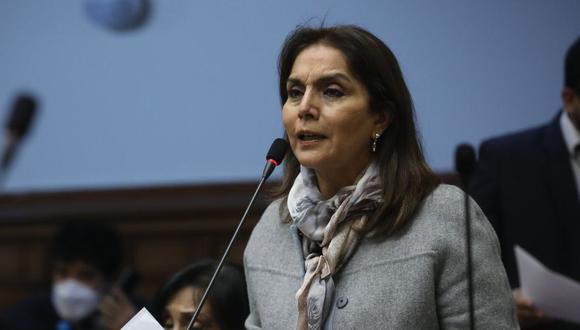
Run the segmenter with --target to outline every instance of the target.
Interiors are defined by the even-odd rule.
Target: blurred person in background
[[[470,192],[489,218],[497,233],[502,247],[502,257],[512,287],[521,326],[525,329],[580,329],[580,325],[575,325],[548,319],[533,301],[524,296],[520,286],[514,251],[514,246],[519,245],[552,270],[578,281],[580,277],[580,191],[580,37],[569,48],[565,58],[564,85],[561,91],[562,108],[550,122],[537,127],[484,141],[480,147],[478,168],[472,180]]]
[[[118,233],[112,228],[103,224],[85,221],[72,221],[61,226],[53,238],[50,248],[52,287],[50,293],[39,294],[19,303],[4,311],[0,317],[0,329],[7,330],[100,330],[119,329],[136,313],[136,308],[127,295],[114,285],[122,265],[122,246]]]
[[[179,330],[186,329],[209,282],[217,265],[216,261],[207,260],[195,263],[181,270],[171,277],[168,281],[159,291],[154,300],[152,310],[153,314],[166,329]],[[248,301],[243,269],[238,266],[226,264],[221,270],[208,297],[192,329],[215,330],[235,330],[244,329],[244,322],[249,313]]]

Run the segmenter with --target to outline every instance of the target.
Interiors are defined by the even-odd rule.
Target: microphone
[[[4,176],[10,167],[19,147],[21,141],[26,137],[35,115],[37,107],[37,102],[30,94],[20,94],[15,100],[13,104],[12,110],[5,124],[6,140],[0,161],[0,176]]]
[[[474,172],[477,164],[475,150],[470,144],[461,144],[456,148],[455,157],[455,166],[456,170],[459,174],[464,193],[465,228],[465,239],[467,262],[466,269],[467,271],[468,291],[469,323],[470,325],[469,329],[474,330],[475,326],[473,280],[472,252],[471,229],[470,208],[468,191],[469,179]]]
[[[456,148],[455,159],[455,164],[456,170],[460,176],[461,182],[465,190],[467,190],[467,187],[470,176],[474,173],[476,166],[476,156],[474,147],[468,144],[461,144]]]
[[[273,142],[266,156],[267,163],[266,164],[261,177],[267,179],[272,173],[276,166],[278,166],[282,161],[286,153],[288,147],[288,143],[285,139],[277,138]]]
[[[206,300],[215,280],[219,274],[234,242],[238,235],[248,213],[264,183],[272,173],[276,166],[280,164],[284,158],[288,148],[288,142],[278,137],[272,144],[266,156],[266,164],[260,181],[253,196],[250,201],[221,259],[213,274],[207,287],[186,329],[186,330],[190,330],[195,322]]]

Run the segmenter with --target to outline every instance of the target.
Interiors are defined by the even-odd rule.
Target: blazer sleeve
[[[500,247],[495,233],[478,205],[470,198],[471,212],[471,226],[475,327],[479,329],[519,329],[515,308],[509,283],[500,256]],[[439,278],[436,285],[438,313],[441,329],[469,329],[469,307],[465,238],[465,228],[463,199],[450,201],[448,219],[444,220],[446,224],[446,236],[442,240],[444,246],[440,248],[439,263]]]

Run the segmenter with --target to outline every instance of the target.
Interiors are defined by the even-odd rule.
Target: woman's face
[[[361,171],[368,165],[371,155],[371,139],[376,132],[380,133],[386,128],[386,115],[369,112],[369,97],[365,86],[357,80],[349,69],[345,58],[339,50],[323,44],[315,44],[303,50],[296,58],[287,82],[288,97],[283,107],[283,122],[292,149],[299,162],[304,166],[314,169],[320,181],[320,177],[347,179],[352,184]]]
[[[164,322],[164,329],[181,330],[185,330],[190,321],[197,306],[193,302],[199,300],[203,293],[200,288],[184,287],[175,293],[168,302],[165,312],[166,316]],[[201,330],[221,330],[213,316],[213,314],[209,301],[206,301],[192,329]]]

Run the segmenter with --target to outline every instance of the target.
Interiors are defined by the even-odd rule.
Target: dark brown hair
[[[286,83],[296,58],[304,49],[315,44],[324,44],[339,50],[346,59],[350,70],[367,89],[369,96],[369,112],[387,112],[390,124],[378,142],[375,156],[379,164],[383,181],[383,203],[375,213],[371,222],[375,226],[366,230],[373,230],[376,235],[389,234],[400,228],[413,214],[423,199],[436,188],[440,181],[426,163],[417,136],[414,120],[414,113],[412,100],[396,58],[387,46],[379,39],[369,32],[357,26],[347,25],[321,28],[298,27],[285,40],[278,60],[280,101],[283,106],[287,99]],[[278,198],[286,198],[300,169],[298,161],[291,150],[285,157],[285,166],[281,187],[273,194]],[[281,214],[285,213],[286,203],[281,204]]]
[[[244,272],[241,266],[226,263],[221,270],[216,280],[212,290],[209,294],[207,303],[211,305],[212,315],[222,330],[236,330],[244,328],[244,322],[249,314],[249,306]],[[159,323],[164,324],[166,317],[166,308],[168,304],[177,292],[184,288],[189,287],[202,290],[207,287],[217,266],[217,262],[213,260],[203,260],[192,264],[174,274],[161,288],[157,293],[152,304],[152,311]],[[199,302],[202,294],[193,300],[196,306]]]
[[[123,251],[121,239],[117,231],[112,227],[105,224],[87,220],[77,219],[63,224],[58,230],[52,240],[50,247],[50,255],[53,263],[60,262],[67,264],[71,264],[78,261],[84,262],[96,268],[106,280],[113,280],[121,268]]]

